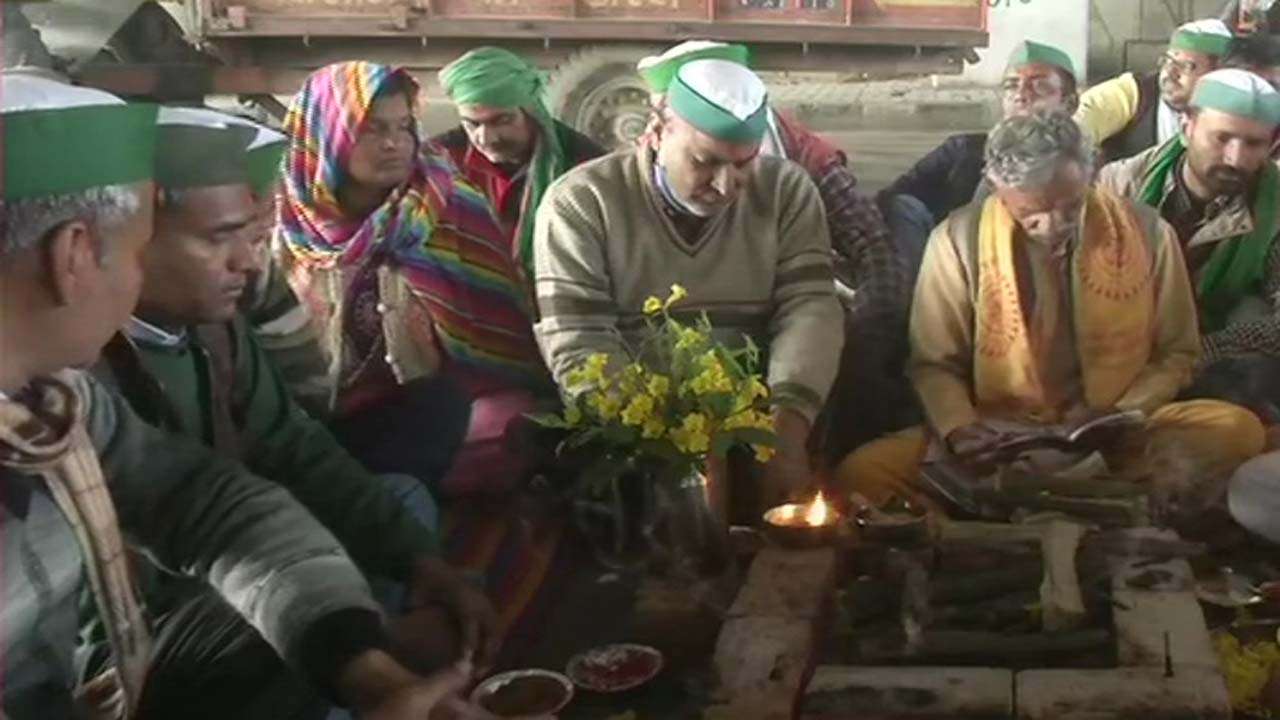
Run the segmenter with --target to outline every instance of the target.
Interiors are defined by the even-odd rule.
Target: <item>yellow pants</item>
[[[1263,426],[1254,414],[1233,404],[1214,400],[1193,400],[1165,405],[1152,414],[1147,423],[1145,441],[1151,447],[1178,447],[1188,457],[1195,459],[1197,469],[1209,478],[1228,473],[1263,450],[1266,439]],[[923,427],[915,427],[874,441],[860,448],[844,459],[836,469],[836,482],[846,492],[857,491],[874,503],[883,504],[894,498],[919,499],[916,483],[920,465],[927,449],[928,438]]]

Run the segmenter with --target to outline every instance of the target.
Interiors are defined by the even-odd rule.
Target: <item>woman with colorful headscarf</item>
[[[414,473],[446,496],[491,489],[490,479],[506,483],[519,476],[520,464],[504,447],[506,424],[532,408],[532,390],[548,383],[531,334],[529,310],[502,233],[485,198],[459,177],[453,165],[439,149],[421,140],[415,117],[418,86],[406,71],[365,62],[343,62],[313,72],[293,101],[283,127],[290,137],[275,245],[295,290],[320,321],[329,356],[335,431],[343,442],[374,471]]]

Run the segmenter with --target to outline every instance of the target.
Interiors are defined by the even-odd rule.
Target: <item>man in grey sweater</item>
[[[686,287],[689,298],[678,307],[685,319],[705,311],[721,341],[740,344],[749,335],[768,356],[767,372],[779,438],[778,454],[764,468],[762,489],[765,503],[804,489],[812,481],[805,446],[811,427],[832,385],[844,339],[842,311],[835,295],[828,227],[818,190],[801,167],[777,157],[759,157],[768,109],[763,82],[744,66],[720,59],[701,59],[682,65],[668,90],[666,106],[651,143],[589,162],[562,176],[548,191],[536,217],[534,241],[535,282],[541,319],[534,330],[552,373],[563,387],[571,370],[595,352],[625,363],[644,322],[643,304],[649,296],[665,297],[673,283]]]

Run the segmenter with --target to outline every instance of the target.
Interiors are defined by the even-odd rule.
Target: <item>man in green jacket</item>
[[[1099,174],[1098,184],[1130,199],[1155,207],[1176,231],[1195,286],[1202,338],[1202,361],[1193,394],[1229,400],[1251,408],[1269,422],[1280,422],[1280,171],[1268,155],[1280,129],[1280,94],[1260,77],[1243,69],[1227,69],[1208,74],[1199,82],[1180,135],[1136,157],[1107,165]]]
[[[170,650],[163,627],[154,637],[135,590],[125,537],[162,565],[204,579],[303,677],[369,718],[412,720],[436,708],[452,707],[482,718],[455,696],[468,681],[468,669],[456,668],[423,680],[393,658],[376,603],[340,543],[284,490],[191,441],[163,433],[141,422],[123,401],[89,376],[62,368],[90,363],[135,306],[141,279],[140,257],[151,237],[155,108],[127,105],[109,94],[31,76],[0,73],[5,182],[0,192],[0,533],[4,576],[0,586],[0,713],[10,720],[60,720],[73,717],[249,717],[255,701],[274,679],[266,674],[236,684],[203,675],[182,686],[164,662]],[[112,649],[112,669],[79,689],[72,674],[78,598],[86,586],[103,615]],[[185,694],[182,705],[162,705],[156,698]],[[279,711],[265,717],[292,717]]]
[[[236,116],[227,115],[230,120],[252,128],[258,134],[250,141],[247,158],[248,177],[257,212],[259,261],[239,304],[240,310],[292,396],[313,417],[323,420],[328,417],[331,389],[328,377],[328,363],[321,345],[318,329],[308,307],[300,302],[270,251],[270,240],[276,220],[277,191],[282,175],[282,163],[288,139],[283,133]]]
[[[409,589],[408,599],[395,587],[379,588],[391,614],[432,604],[452,612],[481,662],[488,663],[494,650],[493,613],[484,597],[439,560],[436,543],[434,503],[422,483],[409,476],[373,476],[294,402],[245,320],[237,314],[237,304],[257,261],[258,222],[252,190],[249,146],[257,131],[215,111],[163,107],[159,113],[156,171],[158,195],[153,239],[143,254],[143,285],[138,307],[122,333],[112,340],[94,373],[106,384],[117,388],[139,415],[151,424],[201,442],[283,486],[336,535],[377,588],[390,580]],[[154,616],[182,615],[192,624],[220,628],[186,629],[194,643],[201,637],[237,644],[224,665],[244,664],[244,653],[263,655],[261,643],[241,640],[248,628],[234,617],[188,611],[208,594],[201,586],[158,575],[144,585],[148,610]],[[426,665],[441,663],[451,648],[452,623],[446,623],[434,637],[422,636],[434,626],[420,617],[395,631],[405,650]]]

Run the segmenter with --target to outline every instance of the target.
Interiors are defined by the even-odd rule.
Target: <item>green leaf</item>
[[[570,437],[566,442],[568,448],[573,449],[580,448],[585,446],[604,437],[604,432],[602,428],[596,427],[588,427],[580,430]]]
[[[730,432],[738,442],[754,445],[761,445],[771,447],[777,447],[778,439],[776,433],[758,428],[736,428]]]
[[[724,418],[728,416],[732,413],[734,402],[734,395],[723,393],[715,393],[707,395],[703,398],[704,403],[711,412],[712,416],[718,418]]]
[[[571,429],[575,427],[559,415],[548,413],[528,413],[524,416],[531,421],[543,427],[562,429]]]
[[[638,438],[638,432],[634,429],[616,425],[612,425],[602,429],[602,433],[605,440],[611,444],[620,445],[633,445]]]

